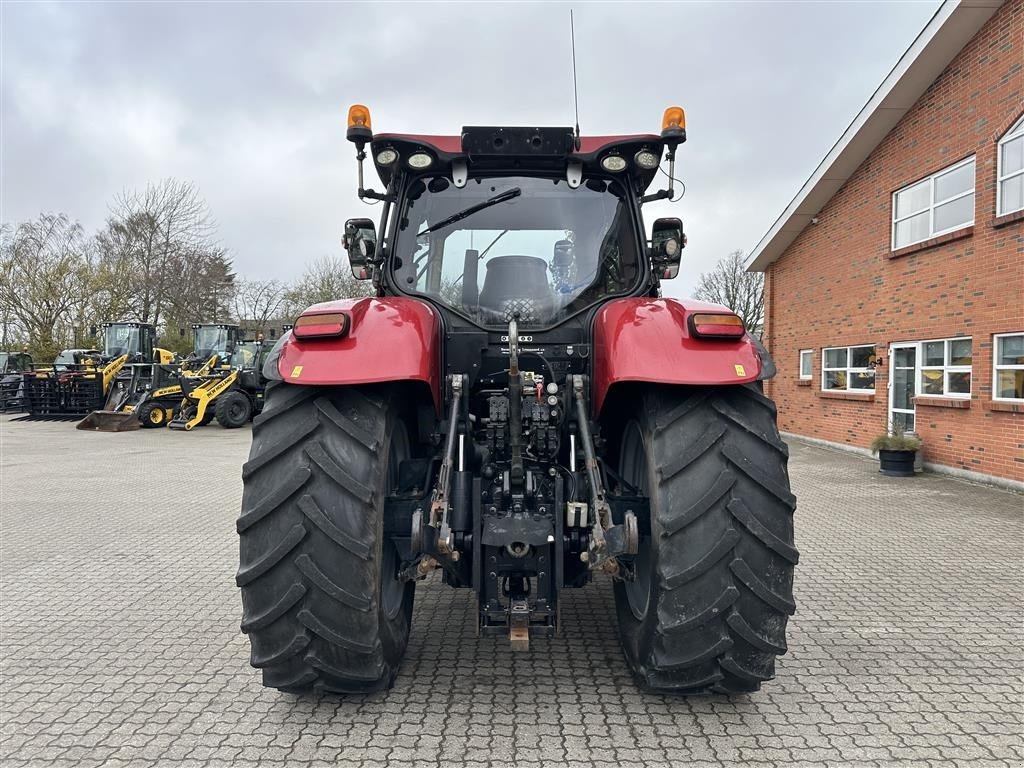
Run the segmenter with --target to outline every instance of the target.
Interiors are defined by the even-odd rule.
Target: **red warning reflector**
[[[691,316],[690,321],[692,331],[696,336],[705,337],[715,337],[738,338],[743,336],[745,332],[743,322],[736,314],[714,313],[699,313]]]
[[[336,337],[343,336],[348,330],[350,322],[348,314],[340,313],[328,313],[301,315],[295,322],[292,331],[296,337],[302,338]]]

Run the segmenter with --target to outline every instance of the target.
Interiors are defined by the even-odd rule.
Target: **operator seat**
[[[544,259],[526,255],[508,255],[492,258],[487,264],[487,271],[479,296],[479,304],[481,311],[495,319],[507,322],[517,311],[522,321],[535,324],[549,321],[553,315],[554,299],[547,277],[548,265]]]

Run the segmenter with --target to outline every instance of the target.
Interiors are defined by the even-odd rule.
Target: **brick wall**
[[[890,343],[965,336],[973,337],[971,398],[963,408],[944,401],[916,405],[917,431],[925,445],[925,460],[1024,482],[1024,413],[1005,411],[992,402],[992,334],[1024,330],[1024,220],[996,220],[996,142],[1024,111],[1024,0],[1009,0],[970,42],[843,187],[768,271],[766,340],[780,371],[767,390],[778,403],[782,430],[863,447],[887,427]],[[938,241],[906,249],[893,256],[891,242],[892,192],[971,155],[976,155],[975,226]],[[869,399],[836,399],[821,392],[821,348],[874,343],[885,363],[876,370],[875,395]],[[809,386],[799,381],[798,350],[813,348],[813,375]]]

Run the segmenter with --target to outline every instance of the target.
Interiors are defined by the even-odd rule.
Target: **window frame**
[[[802,381],[809,381],[813,379],[813,349],[800,349],[798,355],[798,379]],[[806,376],[803,371],[803,361],[805,353],[808,356],[810,369]]]
[[[977,188],[977,174],[976,155],[973,154],[955,163],[945,167],[923,178],[917,180],[894,191],[891,197],[891,250],[894,252],[945,234],[969,227],[974,225],[976,217],[976,198],[973,206],[970,220],[936,232],[934,228],[935,209],[939,206],[958,200],[969,195],[975,196]],[[973,182],[969,190],[939,201],[935,199],[936,180],[969,164],[974,164],[974,173]],[[929,203],[927,207],[916,210],[901,217],[897,218],[897,195],[925,183],[929,184]],[[921,239],[899,245],[896,242],[897,224],[928,211],[929,234]]]
[[[875,367],[860,368],[850,366],[852,358],[851,349],[871,347],[874,351],[871,359],[877,359],[877,343],[864,343],[845,346],[823,347],[821,353],[821,365],[820,392],[836,392],[860,394],[875,394],[877,389],[877,379]],[[846,349],[846,367],[826,367],[826,352]],[[873,385],[870,389],[864,388],[854,388],[850,386],[852,373],[871,373],[873,378]],[[846,386],[842,389],[826,387],[827,373],[836,371],[844,371],[846,375]]]
[[[975,350],[972,336],[957,336],[923,340],[918,342],[918,353],[917,380],[915,386],[916,396],[926,397],[970,400],[974,382],[973,371]],[[951,343],[964,340],[971,341],[971,350],[972,364],[967,366],[949,364]],[[921,378],[924,370],[942,370],[943,393],[924,393]],[[925,365],[925,344],[943,342],[943,366]],[[949,392],[949,374],[967,372],[970,376],[970,385],[967,393],[959,393]]]
[[[996,216],[998,217],[1024,211],[1024,199],[1023,197],[1021,207],[1011,210],[1002,210],[1002,189],[1003,183],[1018,176],[1024,176],[1024,165],[1016,171],[1003,175],[1002,171],[1003,147],[1012,141],[1020,139],[1024,144],[1024,113],[1022,113],[997,143],[996,152]]]
[[[992,400],[997,402],[1020,403],[1024,403],[1024,398],[1010,398],[997,396],[998,389],[997,385],[998,381],[998,374],[1000,370],[1024,370],[1024,364],[1017,364],[1007,365],[998,363],[999,355],[998,341],[1002,338],[1017,336],[1024,336],[1024,331],[1018,331],[995,334],[993,334],[992,361],[993,374],[992,377]]]

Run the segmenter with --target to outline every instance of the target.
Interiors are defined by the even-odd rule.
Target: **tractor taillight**
[[[296,320],[292,330],[293,334],[299,339],[330,337],[339,337],[345,335],[349,329],[350,321],[349,316],[344,313],[322,313],[303,315]]]
[[[742,337],[745,332],[743,321],[736,314],[714,313],[699,313],[691,316],[690,321],[691,329],[696,336],[703,337],[714,337],[737,338]]]

